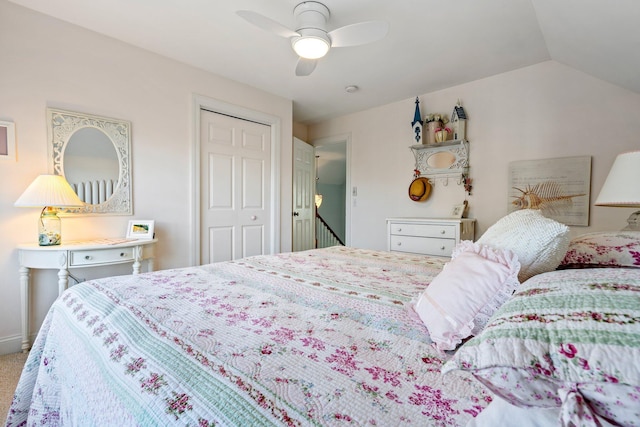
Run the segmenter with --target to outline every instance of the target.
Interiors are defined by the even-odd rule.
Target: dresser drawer
[[[414,236],[423,237],[432,237],[454,239],[456,238],[456,233],[457,225],[422,224],[400,223],[392,223],[390,227],[390,233],[393,235]]]
[[[125,262],[134,260],[134,247],[126,247],[124,248],[118,248],[95,250],[85,250],[71,251],[70,254],[69,266],[77,266],[103,264]]]
[[[455,239],[447,239],[420,237],[413,236],[391,235],[390,238],[390,251],[403,252],[439,256],[445,256],[450,257],[456,243]]]

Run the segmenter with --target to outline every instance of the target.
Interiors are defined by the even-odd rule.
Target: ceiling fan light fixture
[[[357,46],[373,42],[382,39],[388,32],[388,23],[381,21],[368,21],[345,25],[328,32],[327,25],[331,15],[327,6],[315,0],[304,0],[297,4],[292,11],[297,25],[292,28],[285,26],[274,20],[251,10],[240,10],[235,13],[250,23],[267,31],[289,39],[293,49],[299,57],[295,70],[295,76],[309,76],[316,67],[318,60],[326,55],[331,48]]]
[[[294,50],[300,57],[308,59],[316,59],[321,58],[326,55],[329,50],[331,45],[328,37],[324,31],[316,29],[305,29],[297,31],[302,35],[299,37],[294,37],[292,40],[292,46]]]

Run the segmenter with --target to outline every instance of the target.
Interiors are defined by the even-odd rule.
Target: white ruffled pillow
[[[516,255],[507,250],[495,249],[468,241],[461,241],[452,253],[452,259],[432,281],[415,304],[414,309],[428,329],[431,339],[439,350],[452,350],[466,338],[479,333],[493,314],[511,295],[519,284],[517,277],[520,266]]]
[[[517,255],[521,266],[519,277],[521,283],[534,275],[555,270],[565,256],[570,242],[569,227],[552,219],[544,217],[539,210],[525,209],[512,212],[499,220],[486,231],[477,242],[498,249],[510,250]]]

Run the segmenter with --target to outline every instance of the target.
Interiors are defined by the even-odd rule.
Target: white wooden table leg
[[[133,275],[136,275],[140,273],[142,254],[142,247],[137,245],[134,249]]]
[[[67,270],[63,268],[59,270],[58,275],[59,280],[58,283],[58,296],[62,295],[63,292],[67,289],[68,285],[68,280],[69,274],[68,270]]]
[[[135,260],[133,264],[133,274],[136,275],[140,273],[141,262],[139,260]]]
[[[19,268],[21,303],[21,330],[22,338],[21,347],[23,352],[26,353],[30,348],[29,331],[30,327],[29,293],[30,289],[29,276],[29,268],[22,266]]]

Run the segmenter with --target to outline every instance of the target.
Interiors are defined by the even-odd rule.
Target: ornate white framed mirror
[[[410,147],[414,154],[416,162],[415,169],[419,171],[422,176],[437,178],[438,177],[451,177],[460,176],[468,172],[469,164],[469,151],[468,142],[464,140],[457,140],[434,144],[428,144],[414,145]]]
[[[97,214],[128,215],[132,214],[130,147],[131,143],[131,125],[128,121],[51,108],[47,108],[48,135],[52,173],[64,176],[84,203],[83,207],[65,209],[61,212],[68,214]]]

